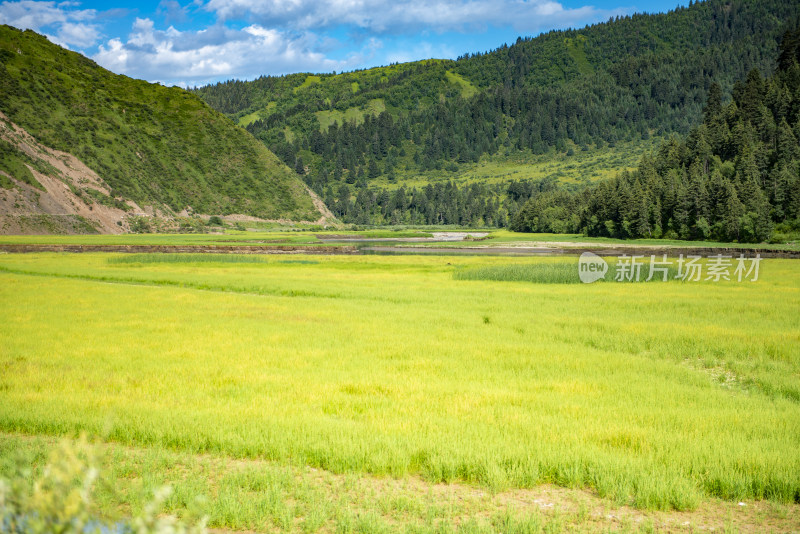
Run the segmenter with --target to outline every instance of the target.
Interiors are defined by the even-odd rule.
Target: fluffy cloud
[[[471,37],[457,46],[444,41],[455,32],[464,37],[492,34],[504,36],[511,29],[517,34],[532,34],[545,29],[578,25],[603,19],[620,11],[608,12],[589,7],[570,9],[553,0],[164,0],[145,16],[132,20],[135,10],[120,8],[104,10],[82,9],[77,1],[0,0],[0,22],[43,33],[56,43],[83,51],[105,67],[117,73],[169,84],[192,85],[233,78],[251,79],[260,75],[307,71],[338,71],[397,61],[406,61],[434,57],[450,57],[470,51]],[[101,33],[113,27],[119,32],[120,25],[131,30],[127,37],[116,33],[110,38]],[[485,41],[488,48],[503,41]]]
[[[62,45],[83,48],[93,45],[100,38],[100,32],[94,22],[98,13],[92,9],[71,9],[76,6],[76,2],[64,2],[57,4],[51,1],[43,1],[23,0],[14,2],[8,1],[0,3],[0,23],[9,25],[22,29],[30,29],[45,34],[53,41]]]
[[[573,9],[564,8],[560,3],[550,0],[435,0],[424,2],[417,0],[227,0],[209,0],[203,8],[214,13],[221,20],[248,19],[267,26],[278,25],[299,29],[318,29],[343,25],[361,28],[373,32],[407,33],[428,29],[436,31],[469,31],[492,26],[512,27],[521,32],[530,32],[547,27],[561,27],[580,23],[590,19],[596,19],[605,13],[589,6]]]
[[[385,56],[388,63],[401,63],[415,61],[421,58],[446,58],[453,57],[457,55],[456,51],[449,46],[440,44],[438,45],[425,41],[418,41],[412,45],[408,45],[391,50]],[[458,52],[464,52],[459,50]]]
[[[66,22],[61,24],[55,36],[55,42],[79,48],[84,48],[92,46],[98,41],[100,34],[95,25]]]
[[[294,35],[256,25],[237,30],[220,25],[197,31],[181,32],[172,27],[162,31],[155,29],[151,19],[136,19],[126,43],[117,37],[100,46],[93,59],[110,70],[151,81],[168,81],[182,85],[192,85],[225,78],[251,78],[270,72],[327,71],[340,69],[351,62],[330,60],[319,50],[320,40],[312,34]]]
[[[165,22],[169,23],[173,22],[178,23],[186,22],[188,15],[188,6],[181,6],[177,0],[161,0],[156,11],[156,13],[164,18]]]

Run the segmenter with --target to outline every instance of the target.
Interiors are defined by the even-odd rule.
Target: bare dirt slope
[[[10,188],[0,187],[0,234],[14,235],[48,234],[123,233],[130,230],[128,217],[132,215],[161,218],[166,224],[176,216],[189,217],[189,213],[170,214],[150,206],[140,206],[131,200],[111,197],[111,190],[106,182],[85,164],[73,155],[44,146],[25,130],[0,111],[0,138],[38,164],[26,165],[37,182],[43,186],[42,190],[16,179],[8,169],[4,169],[0,160],[0,173],[14,186]],[[305,187],[320,215],[318,220],[300,222],[325,226],[338,226],[338,222],[319,197]],[[244,215],[230,215],[223,218],[232,222],[253,221],[291,223],[288,219],[272,221]],[[195,214],[204,219],[208,219],[209,215]]]
[[[0,139],[4,140],[36,162],[42,162],[38,169],[26,164],[36,180],[44,187],[44,191],[16,179],[0,166],[0,172],[12,182],[14,187],[10,189],[0,188],[0,234],[101,233],[122,233],[127,230],[126,215],[144,211],[133,202],[117,199],[117,204],[128,209],[103,204],[91,196],[90,189],[112,202],[109,186],[98,175],[73,155],[52,149],[41,144],[23,129],[10,120],[0,111]],[[46,173],[40,169],[47,169]]]

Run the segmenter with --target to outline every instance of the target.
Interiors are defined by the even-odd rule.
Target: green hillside
[[[581,232],[587,235],[621,238],[655,238],[784,243],[800,238],[800,80],[800,32],[799,28],[784,34],[774,75],[765,79],[754,68],[743,81],[735,83],[732,101],[723,106],[721,88],[714,84],[710,89],[702,122],[682,141],[673,138],[666,142],[651,156],[643,158],[636,170],[575,193],[557,189],[534,195],[517,214],[511,224],[512,229],[530,232]]]
[[[271,219],[317,220],[320,216],[301,181],[261,143],[191,93],[176,87],[169,88],[113,74],[81,55],[64,49],[31,31],[20,31],[8,26],[0,26],[0,111],[44,145],[76,156],[98,174],[110,188],[112,196],[133,200],[141,206],[150,205],[160,211],[178,212],[190,206],[194,212],[221,215],[239,213]],[[3,161],[17,162],[7,148]],[[0,187],[9,188],[14,183],[0,179]]]
[[[477,224],[501,224],[517,211],[525,199],[507,192],[514,180],[526,179],[528,192],[547,187],[554,181],[580,186],[617,169],[631,168],[655,138],[687,133],[700,119],[710,84],[718,83],[727,99],[735,83],[754,68],[772,72],[781,35],[800,16],[800,6],[794,0],[710,0],[656,15],[636,14],[577,30],[554,31],[482,54],[468,54],[456,60],[428,60],[339,74],[265,76],[250,82],[232,81],[194,89],[207,103],[241,123],[326,198],[329,207],[344,220],[363,223],[410,222]],[[437,197],[450,205],[404,206],[390,200],[400,188],[408,198],[419,197],[425,183],[442,190],[424,190],[426,198]],[[581,161],[610,153],[608,168],[593,168],[588,174],[567,171],[582,168]],[[516,173],[522,164],[536,167],[530,172]],[[449,181],[457,194],[442,193]]]

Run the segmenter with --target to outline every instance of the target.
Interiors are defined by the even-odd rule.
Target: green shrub
[[[150,222],[147,217],[141,216],[131,216],[127,218],[130,230],[133,233],[149,233],[153,230],[151,230]]]
[[[159,510],[171,491],[169,487],[163,487],[157,490],[152,500],[139,516],[124,521],[109,523],[97,518],[93,508],[92,491],[99,478],[96,452],[83,436],[76,442],[65,441],[51,452],[49,461],[38,478],[32,481],[29,473],[21,471],[10,481],[0,480],[0,531],[18,534],[84,534],[90,532],[104,532],[124,534],[200,534],[206,532],[204,517],[196,525],[188,526],[174,517],[158,515]]]

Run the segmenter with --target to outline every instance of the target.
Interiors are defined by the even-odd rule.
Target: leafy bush
[[[158,512],[171,491],[169,487],[164,487],[156,491],[153,499],[138,516],[126,521],[107,523],[97,518],[92,506],[92,490],[99,477],[96,453],[83,436],[75,443],[65,441],[51,452],[49,460],[38,479],[31,481],[30,473],[21,472],[11,481],[0,480],[0,531],[15,534],[85,534],[91,532],[129,534],[200,534],[206,532],[205,519],[201,519],[196,525],[189,526],[171,516],[159,516]]]
[[[147,217],[141,216],[131,216],[127,218],[130,230],[133,233],[151,233],[151,228],[150,223]]]

